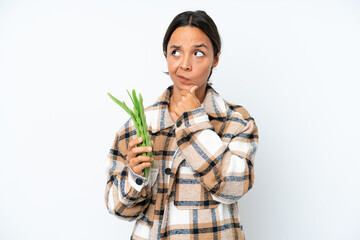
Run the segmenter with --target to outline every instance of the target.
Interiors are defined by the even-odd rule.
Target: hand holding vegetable
[[[130,167],[135,174],[141,175],[144,169],[152,166],[153,158],[149,156],[145,156],[141,155],[139,157],[139,154],[144,153],[151,152],[152,148],[148,146],[136,147],[138,145],[142,142],[142,138],[140,137],[130,141],[128,151],[127,157],[127,161]],[[153,142],[152,140],[152,144],[153,146]]]
[[[110,98],[123,108],[131,117],[134,123],[136,130],[138,138],[130,142],[129,145],[127,160],[130,165],[131,169],[137,174],[141,175],[142,171],[144,170],[146,179],[148,176],[149,167],[153,165],[153,161],[149,160],[153,158],[152,151],[147,149],[147,147],[151,147],[150,138],[146,121],[146,117],[144,112],[143,101],[141,94],[139,94],[139,99],[137,98],[135,90],[132,90],[132,97],[128,91],[127,91],[134,105],[133,111],[123,102],[120,101],[114,97],[109,93]],[[136,145],[141,147],[135,147]],[[141,156],[137,156],[138,153]]]

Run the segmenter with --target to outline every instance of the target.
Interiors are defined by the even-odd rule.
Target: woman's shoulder
[[[225,99],[222,94],[221,94],[215,90],[211,83],[209,83],[207,87],[208,92],[210,95],[209,99],[212,101],[208,101],[209,106],[210,105],[214,105],[214,107],[213,107],[215,111],[219,111],[227,114],[225,114],[228,120],[230,120],[235,117],[236,119],[240,119],[246,122],[253,120],[254,120],[250,115],[246,108],[244,106],[230,102]]]
[[[233,125],[236,130],[237,131],[241,132],[245,132],[251,135],[247,135],[249,136],[257,136],[258,134],[257,126],[254,119],[249,113],[246,108],[240,105],[227,102],[225,102],[225,103],[229,110],[228,112],[228,116],[227,117],[229,122],[231,122],[230,125]]]
[[[244,106],[232,103],[225,101],[226,106],[232,111],[229,111],[229,117],[233,116],[231,115],[240,116],[244,121],[254,120],[251,116],[248,111]]]

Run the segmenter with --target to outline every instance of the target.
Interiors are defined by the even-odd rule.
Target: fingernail
[[[150,147],[148,147],[148,149],[150,152],[152,148]]]
[[[142,139],[143,138],[139,137],[139,141],[142,141]]]

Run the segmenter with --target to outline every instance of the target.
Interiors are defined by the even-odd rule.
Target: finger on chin
[[[193,85],[190,90],[190,93],[195,94],[195,92],[198,88],[198,86],[197,85]]]

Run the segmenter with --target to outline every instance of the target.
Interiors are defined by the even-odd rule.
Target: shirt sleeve
[[[221,124],[221,137],[217,134],[206,113],[204,107],[200,107],[195,110],[183,113],[176,122],[176,137],[178,145],[198,180],[211,194],[214,200],[229,204],[237,201],[254,185],[254,159],[258,141],[258,130],[254,121],[247,113],[245,109],[240,113],[235,111],[225,122]]]
[[[136,130],[131,123],[132,121],[130,118],[117,133],[109,154],[108,157],[110,162],[107,171],[107,180],[105,192],[105,200],[106,206],[109,212],[122,219],[130,221],[135,219],[142,215],[143,212],[149,204],[151,192],[151,188],[149,183],[144,176],[136,175],[127,164],[126,158],[129,141],[136,137]]]

